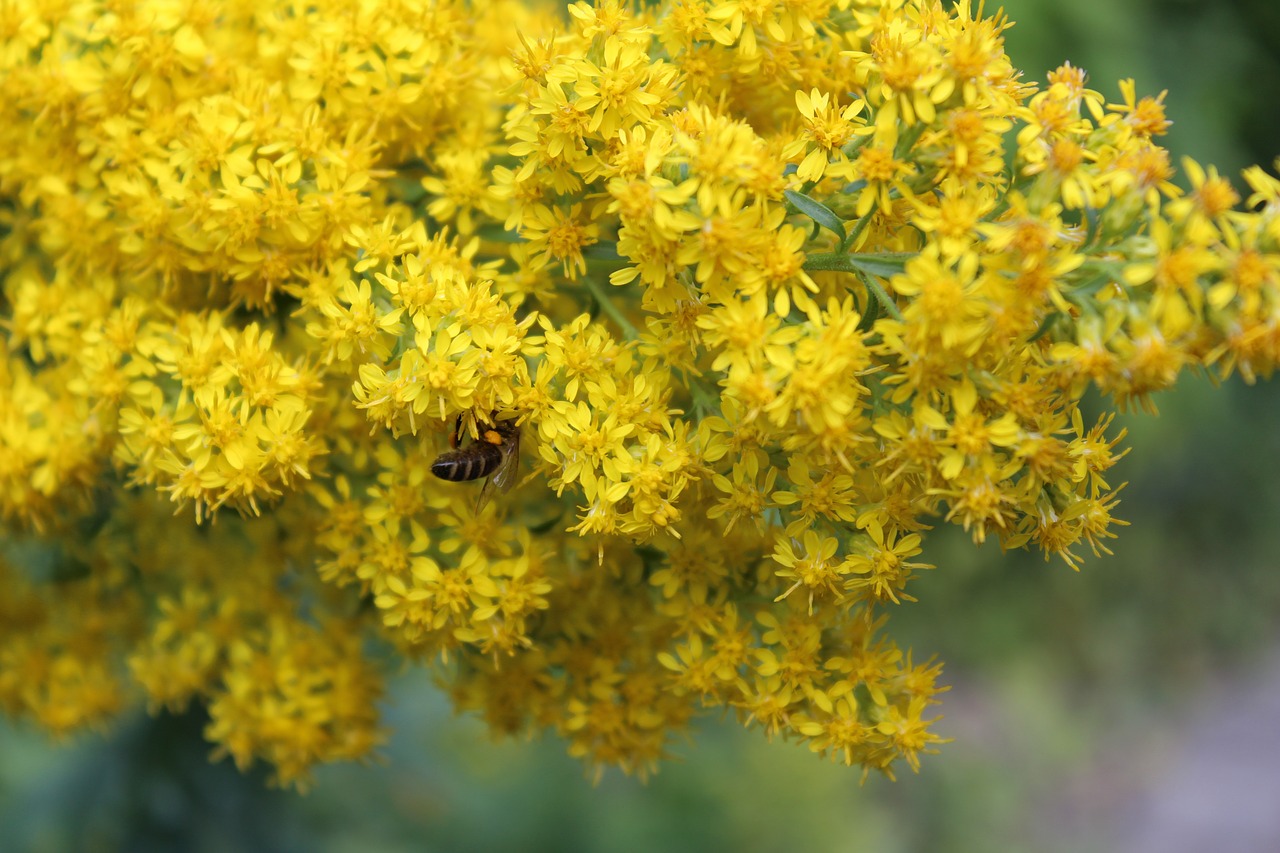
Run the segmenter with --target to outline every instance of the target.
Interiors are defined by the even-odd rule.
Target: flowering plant
[[[460,710],[477,711],[496,734],[554,729],[588,765],[649,773],[694,714],[713,708],[850,764],[889,773],[931,751],[940,666],[900,649],[884,626],[891,611],[914,597],[924,535],[938,522],[1062,558],[1072,569],[1114,537],[1119,441],[1111,413],[1086,423],[1078,402],[1091,385],[1122,410],[1173,384],[1184,368],[1269,377],[1280,349],[1280,181],[1249,168],[1247,210],[1228,180],[1188,160],[1184,193],[1157,138],[1167,127],[1163,104],[1124,81],[1111,104],[1067,64],[1040,87],[1023,81],[1002,50],[1003,17],[935,0],[675,0],[640,9],[611,0],[554,9],[501,0],[48,3],[21,0],[0,10],[0,321],[8,347],[0,360],[0,708],[59,734],[106,723],[137,701],[173,710],[204,702],[210,740],[242,766],[265,759],[282,783],[303,784],[317,762],[365,756],[378,744],[382,670],[396,657],[429,667]],[[516,488],[499,496],[432,476],[434,462],[460,434],[463,451],[486,443],[522,460]]]

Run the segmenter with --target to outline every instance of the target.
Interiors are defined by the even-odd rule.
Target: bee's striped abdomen
[[[497,469],[502,460],[502,452],[499,446],[485,442],[475,442],[464,448],[444,453],[433,462],[431,470],[434,475],[447,481],[456,482],[473,480],[487,476]]]

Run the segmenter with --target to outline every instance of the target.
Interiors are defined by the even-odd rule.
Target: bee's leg
[[[486,477],[479,493],[473,510],[474,516],[478,518],[486,505],[492,492],[492,477]]]

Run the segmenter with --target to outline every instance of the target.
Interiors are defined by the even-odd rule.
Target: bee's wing
[[[486,478],[478,498],[476,509],[477,514],[482,510],[495,490],[502,492],[508,491],[517,479],[519,459],[519,446],[520,434],[517,430],[501,445],[502,457],[498,467],[490,476]]]
[[[491,483],[500,491],[504,492],[510,489],[517,479],[520,451],[520,432],[517,430],[511,434],[502,446],[503,456],[499,466],[490,479]]]

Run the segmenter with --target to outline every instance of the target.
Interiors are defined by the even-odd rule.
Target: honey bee
[[[453,449],[442,454],[432,463],[431,472],[438,478],[452,482],[460,482],[486,478],[478,499],[477,511],[484,506],[494,489],[505,492],[513,485],[517,477],[519,457],[520,429],[513,420],[496,421],[491,425],[480,424],[479,438],[465,447],[460,447],[462,420],[460,415],[449,443]]]

